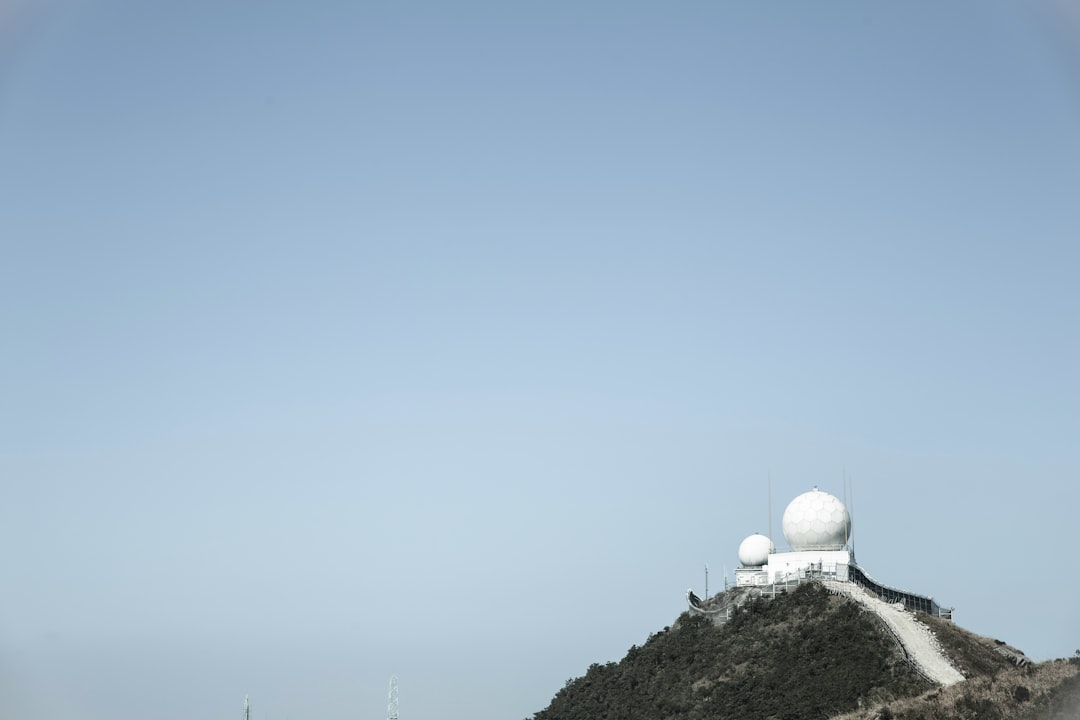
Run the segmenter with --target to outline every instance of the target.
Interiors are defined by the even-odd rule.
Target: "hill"
[[[920,615],[952,664],[968,679],[943,688],[923,674],[879,617],[851,599],[830,594],[820,583],[808,583],[771,601],[758,598],[744,604],[720,627],[703,616],[683,613],[672,626],[653,635],[641,646],[632,646],[621,662],[591,665],[583,677],[568,681],[547,708],[535,714],[533,720],[704,720],[714,718],[795,720],[836,717],[846,720],[898,719],[1009,718],[1034,720],[1064,720],[1074,705],[1078,666],[1075,661],[1016,667],[1017,654],[1002,650],[1002,644],[967,632],[951,623]]]

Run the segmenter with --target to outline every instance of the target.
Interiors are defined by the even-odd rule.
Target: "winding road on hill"
[[[920,622],[901,604],[894,605],[884,601],[861,587],[851,583],[825,580],[824,585],[830,590],[854,600],[877,615],[892,631],[904,648],[914,665],[933,681],[944,686],[955,684],[965,679],[942,652],[941,647],[930,628]]]

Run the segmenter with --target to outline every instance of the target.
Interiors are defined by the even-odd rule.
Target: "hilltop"
[[[547,708],[535,714],[533,720],[704,720],[714,718],[801,720],[805,718],[931,720],[969,718],[1051,720],[1074,718],[1080,689],[1080,659],[1032,665],[1020,652],[992,639],[975,635],[950,622],[919,613],[917,618],[957,676],[953,684],[937,682],[912,657],[882,616],[851,598],[829,592],[823,583],[807,583],[770,601],[759,598],[742,603],[722,626],[699,614],[682,613],[673,625],[650,636],[642,646],[633,646],[619,663],[593,664],[582,677],[568,681]]]

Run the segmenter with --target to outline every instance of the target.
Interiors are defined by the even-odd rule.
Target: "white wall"
[[[847,579],[847,566],[850,561],[850,553],[846,550],[814,550],[771,554],[765,568],[770,582],[781,580],[786,576],[806,569],[810,566],[820,564],[823,573],[842,575],[839,579]]]

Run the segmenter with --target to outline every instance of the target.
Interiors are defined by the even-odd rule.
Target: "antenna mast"
[[[250,708],[249,699],[248,695],[245,695],[244,708],[243,716],[243,720],[251,720],[250,715]]]
[[[854,563],[855,557],[855,549],[854,526],[853,521],[850,521],[850,539],[852,560]],[[853,484],[851,484],[849,488],[850,494],[849,518],[853,516],[854,497]]]
[[[399,720],[399,700],[398,679],[396,675],[391,677],[389,682],[388,701],[387,720]]]
[[[842,468],[843,488],[844,496],[843,500],[847,516],[845,519],[845,531],[849,546],[851,541],[850,532],[850,519],[851,511],[849,503],[848,490],[848,483],[846,471],[846,466]]]
[[[768,473],[768,519],[769,537],[770,545],[775,545],[773,537],[772,515],[771,494],[771,469]],[[772,548],[770,548],[770,552],[772,552]]]

